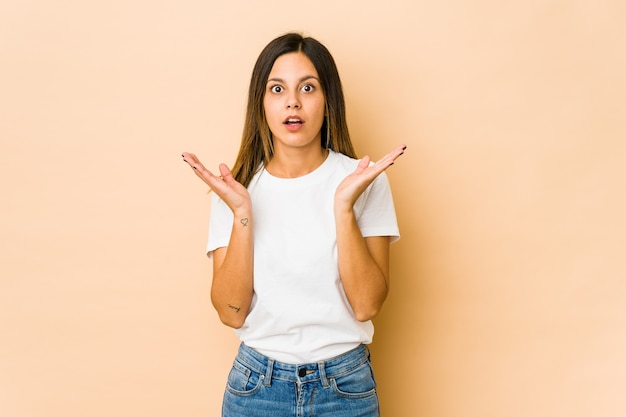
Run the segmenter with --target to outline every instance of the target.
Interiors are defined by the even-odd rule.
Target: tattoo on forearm
[[[228,304],[228,306],[229,308],[234,310],[238,313],[240,311],[240,307],[237,307],[230,304]]]
[[[240,223],[244,226],[242,227],[247,227],[248,223],[248,218],[244,218],[240,219]]]

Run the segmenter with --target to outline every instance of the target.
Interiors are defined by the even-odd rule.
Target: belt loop
[[[321,361],[319,362],[318,363],[318,367],[320,375],[320,381],[322,384],[323,388],[328,388],[329,386],[329,382],[326,375],[325,365],[325,361]]]
[[[264,376],[265,382],[264,380],[264,385],[268,388],[271,384],[272,373],[273,371],[274,359],[268,358],[268,361],[265,375]]]

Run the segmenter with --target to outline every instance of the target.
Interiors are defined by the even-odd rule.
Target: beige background
[[[232,332],[221,325],[209,302],[210,263],[203,255],[209,206],[205,188],[181,161],[181,151],[194,151],[210,166],[233,161],[238,147],[249,76],[256,56],[268,41],[287,30],[300,30],[323,41],[335,56],[345,84],[351,130],[359,153],[380,156],[397,143],[408,143],[408,152],[390,171],[403,238],[392,249],[393,290],[378,320],[373,352],[385,417],[620,417],[626,415],[626,225],[625,220],[626,98],[626,4],[623,0],[475,1],[316,1],[311,3],[177,0],[3,1],[0,5],[0,213],[0,414],[4,417],[219,416],[223,385],[238,342]]]

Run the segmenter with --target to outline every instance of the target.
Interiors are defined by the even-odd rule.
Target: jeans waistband
[[[252,370],[262,375],[266,386],[271,385],[272,379],[301,383],[320,381],[325,388],[329,385],[328,379],[336,378],[351,371],[369,360],[370,357],[368,348],[363,344],[359,345],[358,347],[338,356],[313,363],[301,364],[294,365],[277,361],[264,355],[242,343],[241,342],[236,360],[240,362]]]

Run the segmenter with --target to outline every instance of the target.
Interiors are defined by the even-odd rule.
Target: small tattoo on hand
[[[236,307],[232,305],[228,304],[228,307],[234,310],[238,313],[240,311],[240,307]]]
[[[242,218],[240,221],[241,224],[245,227],[247,227],[248,223],[248,218]]]

